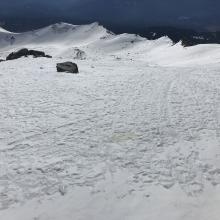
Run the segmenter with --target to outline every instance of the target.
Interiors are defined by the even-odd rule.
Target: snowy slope
[[[0,42],[1,52],[0,56],[4,56],[3,52],[7,53],[16,48],[21,48],[25,46],[31,48],[41,47],[43,49],[48,53],[52,52],[57,57],[72,57],[76,48],[80,48],[85,51],[89,57],[96,58],[96,53],[102,57],[114,57],[116,56],[138,60],[142,60],[150,64],[166,66],[181,66],[214,64],[220,62],[220,45],[199,45],[187,48],[182,47],[180,43],[175,45],[172,42],[169,38],[165,37],[154,41],[150,41],[137,35],[127,34],[115,35],[104,28],[97,23],[93,23],[88,25],[73,25],[65,23],[58,23],[38,30],[17,34],[8,32],[4,30],[0,31]]]
[[[61,23],[31,32],[16,34],[0,31],[0,57],[6,57],[9,52],[24,47],[39,49],[52,55],[53,59],[29,57],[0,63],[0,219],[9,220],[104,220],[159,220],[163,219],[176,220],[219,220],[220,187],[220,80],[219,45],[207,45],[185,48],[179,44],[175,45],[166,37],[153,42],[135,35],[128,34],[114,35],[96,23],[82,26]],[[55,72],[56,63],[69,60],[75,62],[79,65],[80,74],[76,75]],[[75,58],[76,47],[86,53],[85,59]],[[16,39],[12,45],[7,39],[14,35]]]
[[[18,34],[8,33],[8,37],[14,36],[15,40],[13,43],[13,47],[18,46],[29,45],[27,44],[37,45],[42,44],[42,45],[46,44],[46,46],[55,45],[59,43],[64,46],[68,47],[70,43],[76,44],[78,45],[83,44],[88,44],[99,39],[99,38],[103,37],[107,35],[107,31],[103,27],[98,25],[98,23],[93,23],[89,25],[74,25],[63,23],[58,23],[41,29],[29,32],[22,33]],[[0,46],[3,47],[10,48],[11,45],[4,38],[6,33],[4,31],[2,36]],[[2,34],[0,31],[0,38]]]

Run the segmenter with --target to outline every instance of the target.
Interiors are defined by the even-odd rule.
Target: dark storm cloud
[[[87,22],[92,21],[98,21],[102,23],[108,23],[114,25],[136,26],[155,25],[178,25],[194,27],[220,27],[220,0],[184,0],[180,1],[176,0],[108,0],[110,1],[102,0],[0,0],[0,6],[1,10],[0,19],[14,17],[20,18],[24,17],[28,19],[58,18],[61,20],[66,20]]]

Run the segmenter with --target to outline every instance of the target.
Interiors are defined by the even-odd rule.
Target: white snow
[[[0,219],[9,220],[123,220],[159,220],[163,219],[176,220],[219,220],[220,186],[220,45],[200,45],[184,49],[180,44],[174,45],[167,37],[152,41],[130,34],[114,35],[96,23],[81,26],[60,23],[35,31],[17,34],[0,30],[0,57],[4,58],[11,52],[24,47],[42,50],[54,57],[50,59],[29,57],[0,63]],[[80,74],[76,75],[55,72],[56,62],[73,61],[79,65]],[[82,51],[82,55],[77,55],[78,50]],[[11,41],[13,35],[15,40]]]

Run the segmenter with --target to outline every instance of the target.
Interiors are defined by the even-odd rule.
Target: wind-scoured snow
[[[81,26],[60,23],[35,31],[17,34],[0,31],[0,57],[4,58],[11,52],[24,47],[41,50],[53,56],[53,59],[28,57],[0,63],[0,219],[9,220],[104,220],[159,220],[163,219],[176,220],[219,220],[220,188],[220,45],[201,45],[185,48],[179,44],[175,45],[166,37],[153,41],[149,41],[142,37],[130,34],[115,35],[96,23]],[[56,72],[56,62],[71,61],[78,63],[80,73],[76,75]]]

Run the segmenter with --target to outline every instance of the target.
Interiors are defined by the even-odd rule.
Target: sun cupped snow
[[[24,33],[11,33],[0,29],[0,58],[5,60],[10,53],[24,48],[41,51],[51,55],[51,60],[44,57],[35,59],[31,56],[0,63],[0,219],[9,220],[85,220],[89,219],[100,220],[142,220],[146,219],[159,220],[163,219],[176,220],[219,220],[220,178],[220,45],[201,45],[185,48],[180,43],[173,45],[172,41],[166,37],[152,41],[133,34],[115,35],[97,23],[86,25],[75,25],[59,23],[41,29]],[[79,66],[80,74],[70,74],[56,71],[56,63],[74,62]]]

